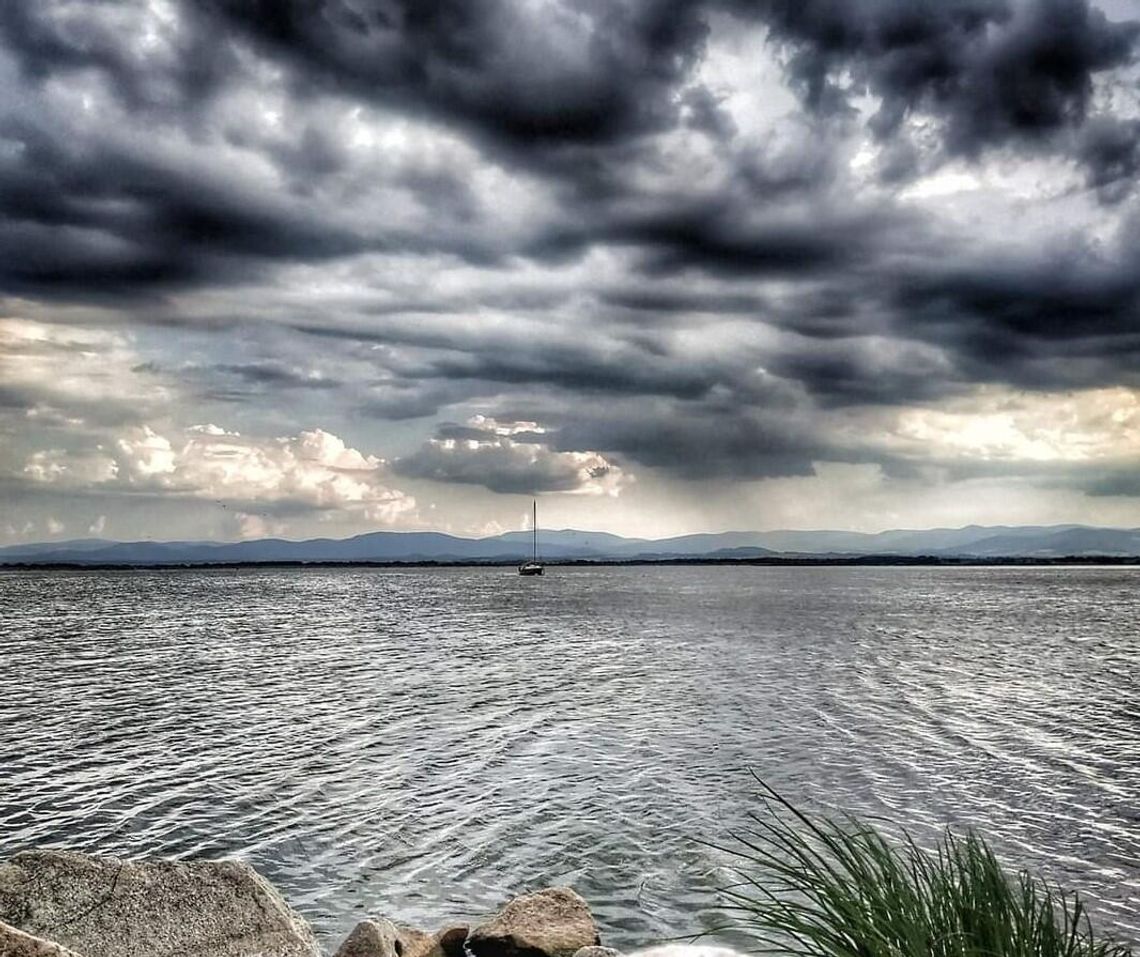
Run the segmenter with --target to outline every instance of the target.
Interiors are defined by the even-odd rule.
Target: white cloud
[[[523,433],[543,434],[547,430],[537,422],[521,420],[515,421],[501,421],[489,416],[477,414],[467,419],[467,424],[472,428],[482,430],[494,435],[507,437]]]
[[[1012,462],[1114,463],[1140,459],[1140,392],[1122,387],[1074,391],[1064,394],[1019,393],[997,388],[982,389],[970,397],[947,402],[935,407],[906,409],[900,412],[888,440],[893,447],[919,456],[951,459]]]
[[[133,430],[126,436],[118,440],[119,457],[123,464],[129,481],[134,482],[143,481],[152,477],[173,475],[175,471],[175,452],[169,440],[153,431],[148,425]]]
[[[286,522],[272,521],[261,515],[245,513],[239,513],[237,517],[240,535],[244,539],[255,539],[285,534],[287,528]]]
[[[73,452],[62,449],[48,449],[34,452],[23,465],[23,473],[28,479],[40,483],[61,483],[71,486],[100,484],[113,481],[119,473],[119,463],[100,446],[93,450],[82,452]]]
[[[0,382],[28,406],[23,414],[31,426],[64,426],[79,429],[93,420],[135,421],[143,408],[152,411],[171,397],[171,389],[141,361],[129,337],[107,329],[48,323],[22,318],[0,317]]]
[[[346,510],[372,521],[390,524],[415,515],[415,499],[386,484],[386,462],[348,446],[341,438],[319,429],[277,438],[248,437],[211,424],[192,427],[168,437],[147,426],[128,429],[116,442],[113,451],[75,454],[60,450],[34,452],[25,465],[24,474],[36,482],[77,487],[96,484],[221,501],[316,510]],[[249,509],[244,528],[253,529],[260,519]]]

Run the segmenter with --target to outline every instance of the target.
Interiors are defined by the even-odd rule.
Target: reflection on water
[[[1103,927],[1140,941],[1140,633],[1140,576],[1135,569],[645,567],[552,569],[545,579],[520,579],[512,569],[336,570],[0,573],[0,853],[48,845],[127,855],[242,855],[269,876],[329,943],[367,912],[435,926],[447,917],[477,917],[514,893],[544,884],[570,883],[591,902],[608,943],[629,947],[699,929],[710,915],[721,862],[693,839],[722,837],[754,807],[747,767],[799,802],[874,815],[919,831],[949,823],[985,832],[1009,862],[1033,867],[1088,894]]]

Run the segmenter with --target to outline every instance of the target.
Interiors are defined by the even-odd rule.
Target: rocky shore
[[[274,887],[247,864],[237,861],[180,862],[164,860],[129,861],[62,851],[26,851],[0,865],[0,957],[318,957],[320,950],[307,923],[289,907]],[[585,901],[569,887],[546,888],[508,901],[498,913],[473,926],[448,923],[432,931],[404,926],[379,914],[359,923],[335,952],[334,957],[615,957],[616,951],[601,947],[598,929]]]

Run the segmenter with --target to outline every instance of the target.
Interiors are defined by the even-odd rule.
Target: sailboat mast
[[[537,507],[536,500],[532,500],[532,560],[537,562]]]

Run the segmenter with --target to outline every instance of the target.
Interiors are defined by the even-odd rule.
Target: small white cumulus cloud
[[[467,425],[473,429],[478,429],[497,436],[511,436],[526,433],[544,434],[547,430],[536,422],[524,420],[508,421],[501,421],[493,417],[481,414],[477,414],[470,417],[467,421]]]

